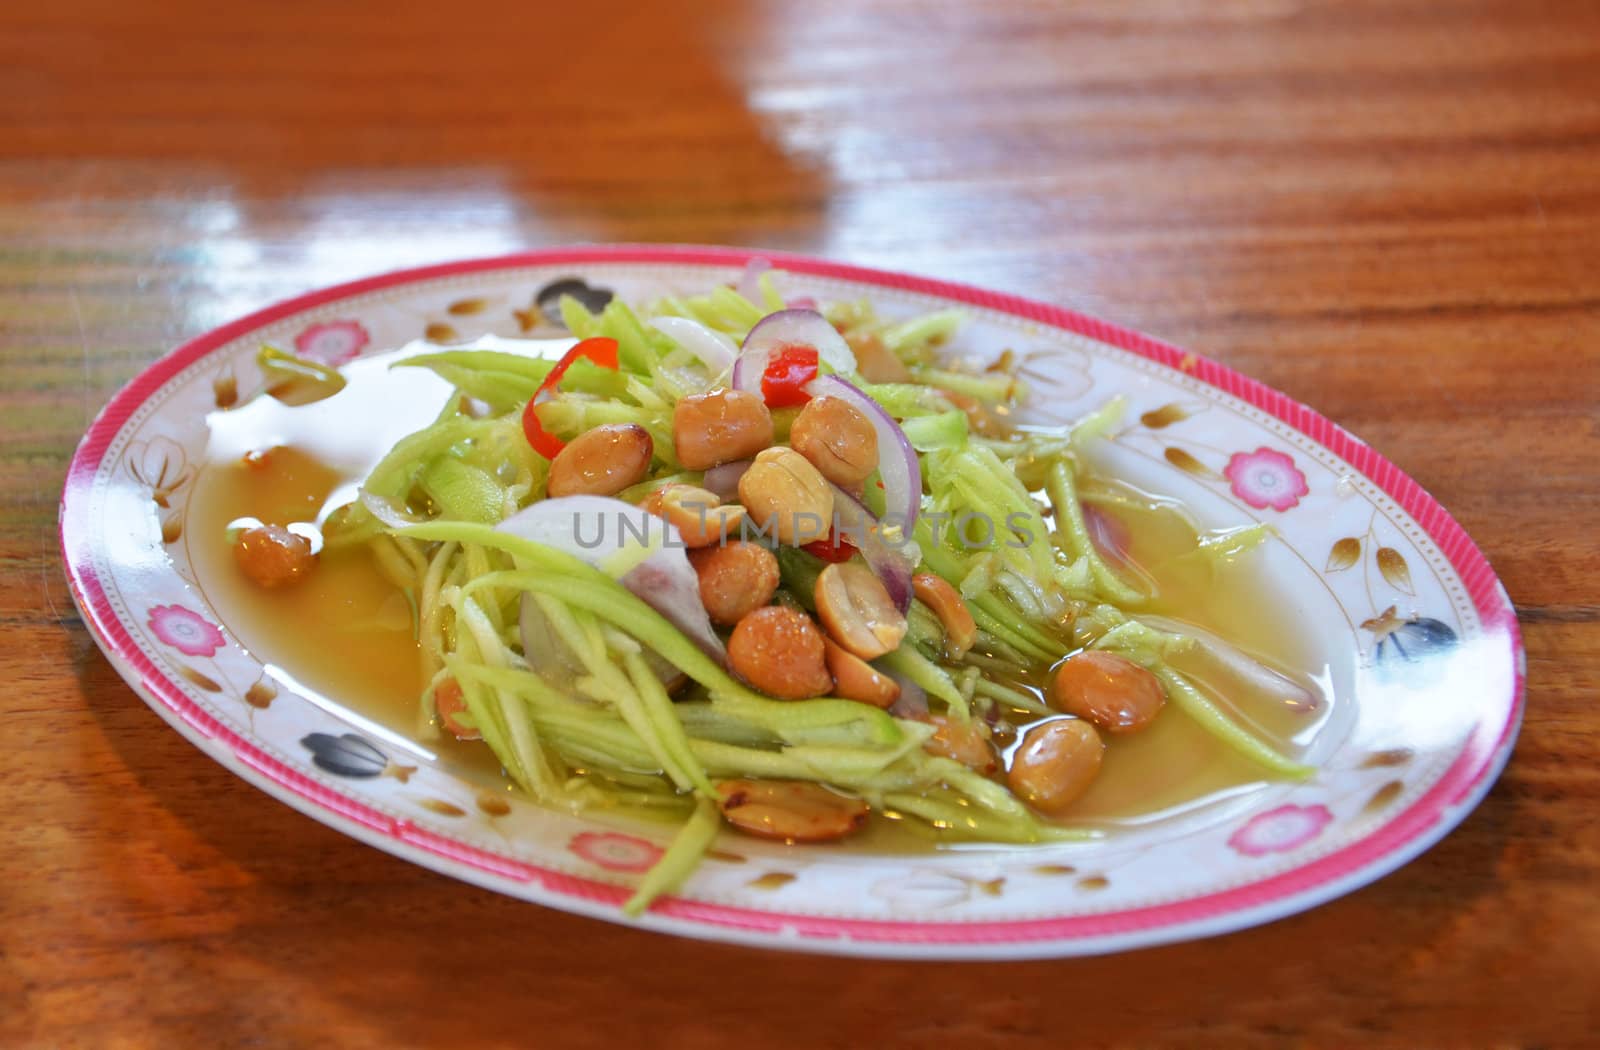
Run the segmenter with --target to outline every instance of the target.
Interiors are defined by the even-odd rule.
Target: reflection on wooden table
[[[4,352],[0,615],[8,632],[10,759],[1,778],[0,1043],[27,1045],[437,1044],[904,1045],[1214,1044],[1578,1045],[1590,1038],[1600,940],[1600,831],[1592,818],[1600,640],[1593,598],[1600,483],[1592,458],[1599,359],[1600,8],[1577,0],[1539,4],[1254,0],[971,4],[885,0],[856,4],[339,5],[224,9],[187,0],[132,6],[88,1],[7,9],[0,23],[0,335]],[[1448,506],[1488,553],[1520,608],[1530,657],[1527,725],[1504,779],[1455,835],[1381,883],[1305,915],[1221,939],[1097,960],[982,966],[849,962],[672,941],[515,903],[394,861],[273,803],[194,751],[125,688],[75,619],[54,548],[55,505],[67,457],[93,412],[136,370],[181,340],[284,295],[402,265],[572,241],[683,241],[794,249],[994,286],[1107,317],[1201,351],[1306,401],[1386,452]]]

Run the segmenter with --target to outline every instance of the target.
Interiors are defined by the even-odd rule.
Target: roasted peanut
[[[770,602],[779,584],[780,574],[777,560],[771,551],[753,542],[735,541],[724,545],[709,546],[688,551],[688,557],[698,576],[700,598],[712,621],[720,626],[733,626],[749,614]]]
[[[984,775],[994,773],[999,765],[997,752],[986,736],[980,723],[974,719],[964,722],[937,715],[928,718],[937,730],[922,746],[929,753],[954,760]]]
[[[773,423],[771,414],[761,398],[753,392],[725,389],[682,398],[676,404],[673,417],[673,441],[678,460],[686,469],[701,470],[753,456],[773,444]]]
[[[606,424],[595,427],[573,439],[557,455],[550,465],[547,490],[551,498],[582,494],[611,496],[644,479],[648,472],[654,449],[651,437],[643,427],[635,424]]]
[[[685,484],[670,484],[653,491],[641,504],[642,508],[665,519],[677,529],[687,547],[696,548],[715,543],[735,531],[746,515],[744,508],[738,505],[724,505],[720,497],[705,489]]]
[[[763,450],[740,479],[737,490],[750,518],[764,533],[785,544],[797,545],[825,538],[829,533],[834,506],[833,492],[817,469],[804,457],[790,448],[779,447]]]
[[[1007,779],[1012,791],[1039,811],[1051,815],[1060,814],[1086,790],[1099,771],[1105,746],[1091,725],[1080,719],[1059,719],[1029,729],[1013,756]]]
[[[1052,674],[1049,698],[1052,707],[1086,720],[1113,734],[1135,732],[1148,726],[1162,709],[1166,698],[1161,682],[1150,671],[1117,654],[1096,650],[1085,650],[1063,661]]]
[[[279,525],[265,525],[244,530],[237,537],[233,550],[236,562],[243,573],[256,585],[270,589],[293,583],[308,574],[317,562],[310,540]]]
[[[914,381],[912,374],[900,358],[873,332],[846,332],[845,337],[855,355],[859,374],[870,383],[906,383]]]
[[[814,843],[840,839],[861,828],[869,818],[870,808],[865,801],[845,796],[813,782],[768,780],[728,780],[716,784],[722,815],[733,826],[754,836],[794,843]]]
[[[824,637],[827,666],[835,681],[834,692],[838,696],[887,709],[899,698],[900,683],[878,671],[869,664],[837,644],[830,638]]]
[[[832,678],[827,669],[822,633],[805,613],[778,606],[766,606],[744,616],[735,627],[728,643],[728,657],[731,668],[753,687],[779,699],[803,699],[826,694],[832,687]]]
[[[912,578],[914,596],[936,614],[945,632],[945,648],[948,656],[956,660],[966,654],[976,641],[977,631],[976,624],[960,592],[942,577],[929,573],[919,573]]]
[[[830,635],[845,649],[865,660],[874,659],[896,649],[908,629],[908,622],[895,605],[883,584],[869,568],[856,562],[826,565],[816,580],[814,598],[818,616]]]
[[[861,411],[841,398],[822,396],[808,401],[792,425],[789,438],[792,448],[801,454],[829,481],[842,487],[853,488],[863,482],[878,466],[878,445],[877,434],[871,423]]]
[[[970,429],[975,433],[985,437],[1008,437],[1012,432],[1012,425],[996,413],[991,407],[971,396],[946,390],[940,392],[954,407],[960,409],[967,416]]]

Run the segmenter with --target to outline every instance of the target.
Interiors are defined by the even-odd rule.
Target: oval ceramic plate
[[[617,909],[671,832],[578,819],[493,793],[429,760],[431,753],[272,677],[269,653],[248,653],[210,602],[189,558],[183,518],[207,442],[206,414],[249,399],[263,383],[253,357],[264,341],[334,364],[416,340],[520,334],[537,321],[533,293],[556,278],[575,275],[633,301],[734,281],[751,253],[703,248],[590,247],[450,264],[361,280],[279,304],[196,339],[158,362],[117,395],[91,427],[72,463],[61,510],[62,543],[75,600],[101,647],[134,689],[179,732],[241,777],[318,820],[409,861],[526,900],[660,931],[760,945],[857,954],[962,958],[1088,954],[1212,934],[1291,914],[1367,883],[1414,857],[1456,825],[1488,789],[1510,752],[1520,719],[1522,655],[1513,609],[1484,558],[1454,520],[1413,481],[1357,439],[1304,406],[1209,361],[1124,329],[1034,301],[918,278],[769,253],[790,294],[829,300],[869,297],[886,316],[959,305],[970,317],[958,340],[961,351],[990,356],[1009,346],[1027,358],[1038,405],[1067,420],[1120,393],[1131,403],[1126,423],[1105,446],[1108,468],[1149,490],[1177,497],[1208,527],[1270,523],[1280,536],[1260,552],[1278,598],[1300,619],[1313,662],[1339,700],[1307,756],[1320,770],[1310,782],[1277,785],[1173,819],[1132,827],[1097,843],[891,855],[726,841],[678,894],[631,921]]]

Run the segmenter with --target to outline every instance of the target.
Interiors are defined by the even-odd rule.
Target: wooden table
[[[1593,1045],[1600,1028],[1600,682],[1600,467],[1600,6],[1589,0],[1214,0],[624,4],[201,3],[68,2],[8,4],[0,16],[0,480],[0,619],[7,759],[0,766],[0,1044],[32,1046],[436,1045],[647,1046],[1473,1045]],[[1494,561],[1521,613],[1530,661],[1526,728],[1505,776],[1459,831],[1402,871],[1313,913],[1219,939],[1101,959],[1002,965],[892,964],[766,953],[666,939],[526,905],[444,879],[348,840],[270,800],[201,756],[140,703],[99,654],[69,602],[53,537],[59,485],[78,434],[115,388],[176,342],[284,295],[401,265],[578,240],[694,241],[793,249],[1010,289],[1102,315],[1212,355],[1306,401],[1383,449],[1451,508]]]

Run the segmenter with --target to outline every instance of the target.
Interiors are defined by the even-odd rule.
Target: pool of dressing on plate
[[[263,590],[246,580],[233,562],[229,528],[248,518],[270,524],[320,526],[332,511],[355,498],[360,480],[399,439],[432,421],[454,393],[446,382],[422,368],[390,369],[395,361],[439,348],[415,343],[399,351],[358,360],[342,368],[346,387],[325,400],[292,407],[264,394],[237,408],[211,413],[207,459],[195,483],[183,535],[199,587],[230,631],[282,685],[339,714],[379,740],[483,786],[507,785],[496,758],[482,742],[459,741],[428,724],[420,699],[424,679],[410,602],[381,572],[366,549],[325,552],[308,578],[281,589]],[[1315,711],[1296,710],[1271,697],[1232,690],[1223,700],[1276,747],[1300,751],[1328,721],[1333,698],[1315,684],[1309,649],[1246,554],[1223,561],[1181,557],[1196,546],[1197,529],[1178,503],[1142,493],[1112,479],[1090,479],[1084,491],[1130,499],[1096,499],[1096,506],[1126,530],[1130,556],[1156,584],[1158,596],[1145,611],[1205,627],[1307,687],[1319,700]],[[1112,829],[1166,820],[1262,789],[1266,784],[1256,767],[1216,741],[1170,704],[1147,730],[1111,737],[1098,778],[1061,822]],[[875,814],[868,828],[851,840],[852,847],[884,852],[928,848],[932,833]],[[474,346],[534,355],[560,354],[571,342],[485,338]]]

